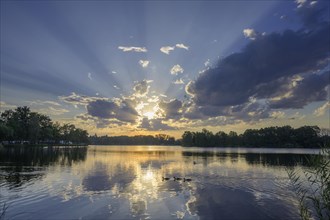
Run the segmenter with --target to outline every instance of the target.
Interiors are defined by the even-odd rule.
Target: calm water
[[[153,146],[91,146],[72,149],[52,148],[0,149],[0,212],[4,203],[8,207],[5,213],[5,219],[295,219],[299,218],[297,203],[288,181],[286,167],[300,168],[294,165],[306,166],[306,157],[319,151],[312,150],[266,149],[211,149]],[[173,180],[173,177],[192,179],[191,181]],[[162,177],[171,178],[164,181]]]

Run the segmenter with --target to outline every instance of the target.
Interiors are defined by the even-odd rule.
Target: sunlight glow
[[[152,111],[143,113],[143,116],[147,117],[149,119],[154,119],[156,115],[155,112],[150,112]]]

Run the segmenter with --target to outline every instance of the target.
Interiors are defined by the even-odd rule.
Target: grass
[[[301,219],[306,220],[310,219],[313,217],[320,220],[326,220],[330,219],[330,147],[325,148],[324,146],[321,150],[320,154],[312,157],[308,161],[310,167],[302,169],[302,173],[300,174],[296,171],[292,169],[288,171],[288,175],[293,189],[296,195],[299,202],[299,210]]]

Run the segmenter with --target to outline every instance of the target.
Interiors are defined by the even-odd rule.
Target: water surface
[[[4,148],[0,150],[0,205],[6,204],[5,219],[295,219],[299,218],[298,203],[290,187],[286,170],[289,166],[296,169],[302,166],[306,166],[306,159],[312,154],[316,154],[319,150],[287,149],[223,148],[204,149],[200,148],[184,148],[176,146],[90,146],[77,148]]]

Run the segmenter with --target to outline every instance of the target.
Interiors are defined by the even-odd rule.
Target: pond
[[[1,148],[0,153],[0,212],[6,206],[4,219],[295,219],[299,218],[298,203],[290,187],[287,172],[288,167],[296,169],[307,165],[306,160],[311,154],[317,154],[319,150],[297,149],[218,148],[207,149],[199,148],[185,148],[177,146],[91,146],[72,148],[59,147],[45,148],[32,147],[26,148]]]

